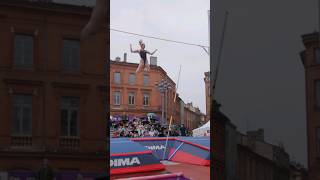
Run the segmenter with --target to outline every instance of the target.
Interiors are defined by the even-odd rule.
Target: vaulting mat
[[[151,137],[149,138],[131,138],[130,140],[138,143],[145,147],[153,152],[154,156],[160,160],[169,160],[173,161],[186,163],[200,165],[206,165],[206,166],[210,165],[210,141],[209,137],[168,137],[167,147],[166,144],[166,138]]]
[[[110,142],[110,161],[111,175],[119,174],[134,173],[141,172],[145,172],[165,169],[164,165],[160,163],[160,160],[153,155],[152,151],[141,145],[127,138],[112,138]]]

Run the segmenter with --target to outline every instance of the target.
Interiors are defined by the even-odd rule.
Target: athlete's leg
[[[144,70],[147,71],[151,70],[150,69],[150,63],[149,65],[148,60],[146,60],[145,66]]]
[[[143,66],[144,63],[142,59],[141,59],[137,69],[136,72],[136,73],[140,73],[144,65]]]

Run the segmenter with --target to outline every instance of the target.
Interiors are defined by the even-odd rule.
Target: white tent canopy
[[[208,135],[208,130],[210,133],[210,119],[207,123],[200,127],[193,130],[192,130],[194,138],[195,137],[196,137]]]

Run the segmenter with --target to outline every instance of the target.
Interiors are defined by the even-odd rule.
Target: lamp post
[[[166,121],[165,120],[167,116],[167,91],[172,88],[170,84],[166,79],[162,79],[160,82],[156,83],[156,86],[160,93],[161,93],[162,97],[162,112],[161,123],[162,125],[166,124]],[[164,112],[166,112],[166,115],[164,115]]]

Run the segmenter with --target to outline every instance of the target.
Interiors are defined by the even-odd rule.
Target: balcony
[[[17,147],[21,148],[22,146],[22,148],[27,147],[32,147],[32,136],[26,135],[12,135],[11,137],[11,141],[10,143],[11,147]]]
[[[78,150],[80,146],[80,139],[81,138],[77,137],[61,136],[59,139],[59,147],[64,149],[71,150]]]

